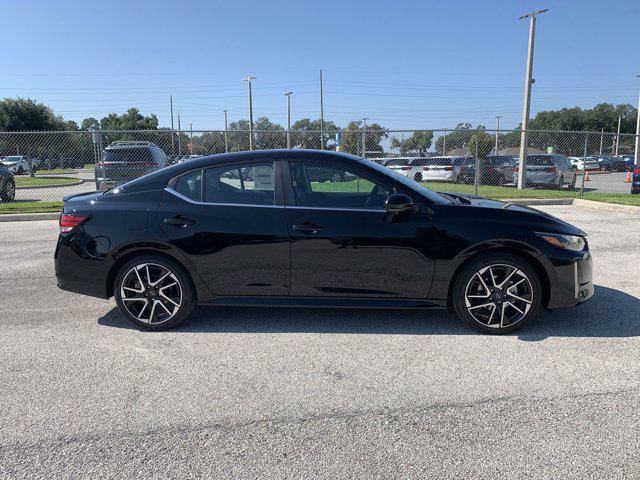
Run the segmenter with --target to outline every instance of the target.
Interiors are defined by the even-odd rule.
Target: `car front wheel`
[[[536,315],[541,303],[541,287],[537,272],[527,263],[515,255],[498,253],[483,256],[467,264],[457,276],[452,293],[452,304],[458,316],[469,326],[484,333],[505,334],[518,330]]]
[[[164,330],[175,326],[183,322],[192,312],[196,304],[196,298],[195,291],[190,278],[183,268],[176,262],[160,256],[151,255],[137,257],[127,263],[120,269],[115,281],[114,290],[116,301],[119,309],[129,321],[144,329],[151,330]]]
[[[0,192],[0,201],[5,202],[12,202],[15,198],[15,184],[12,179],[5,182],[5,183]]]

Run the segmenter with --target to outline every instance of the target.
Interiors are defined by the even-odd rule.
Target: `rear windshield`
[[[553,165],[553,162],[552,157],[546,156],[532,155],[534,156],[527,156],[527,163],[528,165],[537,166],[546,166]]]
[[[408,165],[409,161],[408,159],[393,159],[388,162],[387,162],[386,166],[404,166]]]
[[[153,162],[154,160],[151,150],[147,148],[135,148],[127,149],[123,148],[121,149],[105,150],[103,161],[106,162]]]
[[[417,158],[419,159],[414,159],[411,163],[412,166],[420,166],[429,165],[431,161],[431,158]]]
[[[492,156],[494,157],[489,157],[485,159],[485,163],[488,165],[502,165],[506,163],[510,163],[513,161],[512,157],[504,156]]]
[[[452,159],[450,158],[443,158],[433,157],[435,158],[430,158],[426,163],[425,161],[425,165],[442,166],[448,166],[452,165]]]

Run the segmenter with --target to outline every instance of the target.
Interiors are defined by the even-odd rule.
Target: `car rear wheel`
[[[422,180],[422,174],[419,172],[414,175],[414,181],[419,182],[423,181]]]
[[[153,330],[164,330],[175,326],[183,322],[192,312],[196,304],[195,290],[189,276],[178,263],[160,256],[146,255],[135,258],[127,263],[120,269],[115,281],[114,289],[116,301],[119,309],[129,321],[144,329]]]
[[[541,287],[537,272],[527,263],[515,255],[499,253],[482,256],[466,265],[456,278],[452,293],[452,304],[458,316],[469,326],[484,333],[505,334],[518,330],[537,314],[541,301]]]
[[[14,181],[10,179],[5,182],[0,193],[0,201],[5,202],[12,202],[15,198],[15,185]]]

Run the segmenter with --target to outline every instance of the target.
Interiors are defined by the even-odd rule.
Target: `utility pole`
[[[366,121],[370,118],[368,117],[364,117],[363,119],[362,140],[362,157],[366,159]]]
[[[615,156],[618,156],[619,148],[620,133],[621,127],[621,116],[619,116],[618,119],[617,129],[617,133],[615,143]]]
[[[320,71],[320,149],[324,151],[324,125],[323,104],[323,73],[321,68]]]
[[[446,155],[446,139],[447,133],[446,129],[443,133],[443,150],[442,154],[443,156]]]
[[[228,153],[229,149],[228,148],[228,131],[227,114],[228,110],[223,110],[224,116],[224,135],[225,153]]]
[[[525,80],[524,99],[521,132],[518,179],[518,189],[524,188],[526,180],[527,140],[530,109],[530,104],[531,86],[534,81],[532,77],[534,44],[536,16],[549,10],[543,9],[526,14],[518,18],[521,20],[526,18],[530,18],[530,25],[528,49]]]
[[[175,138],[174,123],[173,104],[172,100],[172,96],[170,96],[170,106],[171,124],[171,128],[172,132],[171,135],[172,151],[172,155],[175,155]]]
[[[252,98],[252,94],[251,81],[256,78],[252,76],[249,76],[243,79],[248,83],[248,97],[249,119],[249,149],[253,151],[253,119]]]
[[[190,128],[190,144],[189,148],[190,150],[190,154],[193,155],[193,124],[191,123],[189,124]]]
[[[601,129],[600,144],[599,155],[602,156],[603,152],[604,131],[604,128]]]
[[[637,116],[636,133],[635,141],[634,158],[634,162],[635,166],[638,166],[640,161],[640,103],[640,95],[639,93],[638,108]],[[640,75],[636,75],[636,78],[640,78]]]
[[[181,148],[181,131],[180,116],[180,112],[177,113],[178,134],[178,154],[181,155],[182,155]]]
[[[498,155],[498,148],[499,134],[500,124],[500,120],[503,116],[495,116],[496,120],[496,124],[495,141],[495,155]]]
[[[284,94],[287,98],[287,132],[286,136],[287,144],[287,149],[291,148],[290,134],[291,126],[291,96],[293,92],[290,91]]]

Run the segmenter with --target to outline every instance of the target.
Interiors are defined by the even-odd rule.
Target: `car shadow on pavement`
[[[313,308],[237,307],[197,307],[189,319],[170,331],[188,333],[310,333],[367,334],[432,335],[475,335],[479,333],[466,327],[453,313],[446,310],[394,310]],[[522,330],[513,334],[523,341],[537,341],[552,337],[627,337],[640,336],[640,299],[626,293],[597,285],[594,297],[585,304],[569,309],[558,309],[552,312],[542,311],[540,315]],[[118,328],[137,328],[123,318],[118,309],[114,308],[97,320],[100,325]]]

